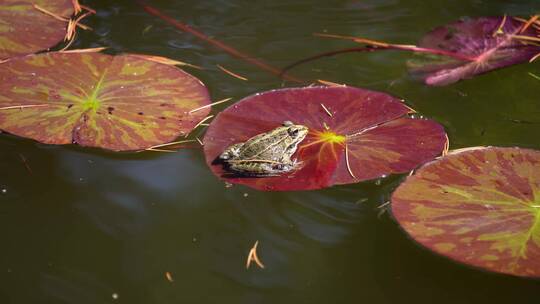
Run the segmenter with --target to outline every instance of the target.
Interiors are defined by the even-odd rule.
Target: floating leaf
[[[475,19],[467,19],[436,28],[422,39],[418,47],[429,49],[436,49],[446,51],[460,56],[472,58],[470,61],[460,60],[447,56],[436,55],[428,57],[421,55],[426,59],[409,61],[409,66],[412,73],[418,75],[429,85],[439,86],[446,85],[490,71],[504,67],[528,61],[540,52],[540,30],[536,24],[529,26],[522,32],[526,22],[509,17],[483,17]]]
[[[383,50],[396,50],[409,51],[424,56],[420,59],[409,61],[409,70],[424,80],[426,84],[436,86],[446,85],[500,68],[528,61],[532,62],[540,57],[540,15],[536,15],[527,20],[514,17],[484,17],[476,19],[467,19],[444,26],[439,27],[427,34],[418,46],[414,45],[397,44],[360,37],[338,35],[323,33],[318,33],[314,35],[321,37],[350,40],[367,46],[351,48],[322,53],[295,62],[284,68],[282,74],[299,65],[317,59],[352,52],[371,52]]]
[[[279,191],[317,189],[337,184],[347,184],[381,177],[393,173],[401,173],[409,171],[424,162],[432,159],[441,153],[446,141],[445,133],[441,125],[429,120],[413,119],[406,116],[411,110],[398,99],[383,93],[342,86],[344,87],[311,87],[276,90],[250,96],[231,106],[219,114],[211,124],[203,141],[206,159],[214,174],[229,182],[243,184],[262,190],[275,190]],[[301,167],[295,171],[275,177],[233,177],[215,160],[231,144],[242,142],[257,134],[270,131],[281,125],[285,120],[309,127],[309,133],[301,144],[293,157],[302,162]]]
[[[478,148],[454,152],[443,158],[424,165],[414,175],[409,177],[392,195],[392,210],[400,225],[416,240],[429,249],[459,262],[497,272],[521,276],[540,277],[540,151],[515,148]]]
[[[128,55],[114,56],[97,53],[47,53],[13,59],[1,64],[0,75],[0,129],[17,135],[31,138],[45,143],[58,144],[76,143],[85,146],[91,146],[114,150],[139,150],[170,141],[181,135],[186,134],[209,113],[209,107],[189,114],[189,111],[209,103],[208,91],[199,80],[175,67]]]
[[[52,47],[62,41],[66,35],[67,21],[74,13],[74,8],[71,0],[3,0],[0,4],[0,60],[6,59],[18,55],[29,54]],[[56,18],[36,8],[35,5],[53,14],[66,19],[65,21]]]

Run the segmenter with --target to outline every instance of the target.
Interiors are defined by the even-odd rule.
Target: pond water
[[[240,186],[228,187],[210,173],[200,149],[186,149],[173,154],[145,153],[113,153],[70,146],[49,146],[1,133],[0,140],[0,227],[2,244],[0,258],[0,303],[341,303],[510,303],[537,303],[540,282],[482,272],[432,254],[409,239],[382,205],[405,176],[308,192],[266,193]],[[279,67],[320,52],[355,46],[349,42],[313,37],[314,32],[354,35],[411,45],[430,29],[465,16],[528,15],[540,11],[539,0],[488,0],[422,1],[418,0],[266,1],[208,0],[168,1],[151,1],[154,6],[213,37]],[[540,149],[540,82],[527,74],[540,72],[538,63],[512,67],[442,88],[429,88],[409,78],[404,64],[411,54],[390,51],[370,54],[352,53],[308,63],[291,71],[295,76],[309,80],[322,79],[386,92],[402,98],[422,115],[439,121],[446,128],[453,148],[483,145],[518,146]],[[202,66],[208,70],[187,70],[205,82],[214,101],[229,97],[236,100],[256,92],[283,87],[282,81],[146,14],[134,1],[84,1],[99,12],[85,21],[95,32],[82,32],[73,47],[108,47],[110,53],[131,52],[161,55]],[[259,243],[258,253],[266,268],[245,270],[246,255],[257,239]],[[216,63],[250,79],[246,83],[216,69]],[[215,107],[214,114],[228,105],[224,104]]]

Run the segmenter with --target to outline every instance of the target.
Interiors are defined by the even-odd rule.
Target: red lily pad
[[[351,87],[307,87],[276,90],[253,95],[240,101],[218,114],[208,129],[204,139],[204,149],[207,163],[215,175],[231,183],[243,184],[261,190],[276,191],[318,189],[338,184],[347,184],[382,177],[389,174],[408,172],[424,162],[431,160],[442,152],[446,142],[446,136],[442,126],[430,120],[409,118],[407,114],[412,111],[400,100],[387,94]],[[273,130],[285,121],[306,125],[309,129],[309,133],[299,146],[297,152],[292,156],[302,163],[299,169],[279,176],[267,177],[245,177],[231,176],[216,159],[229,146],[235,143],[243,142],[255,135]],[[348,155],[350,173],[347,166],[346,155]],[[323,105],[330,112],[331,116],[324,110]]]
[[[34,53],[54,46],[63,40],[66,34],[67,26],[67,22],[55,18],[35,8],[36,5],[58,16],[68,19],[74,14],[74,8],[71,0],[3,0],[0,4],[0,60],[6,59],[14,56]]]
[[[208,108],[191,113],[189,111],[210,103],[207,89],[199,80],[175,67],[128,55],[113,56],[99,53],[47,53],[12,59],[2,64],[0,71],[0,129],[13,134],[52,144],[64,144],[71,143],[120,151],[144,149],[173,140],[181,135],[189,133],[194,126],[210,112]]]
[[[444,50],[470,60],[460,60],[452,57],[435,55],[428,56],[424,55],[422,60],[409,60],[409,67],[411,72],[418,75],[427,85],[440,86],[447,85],[455,82],[497,69],[520,63],[527,62],[540,52],[540,45],[526,38],[539,39],[540,33],[536,24],[529,26],[521,32],[526,23],[510,17],[483,17],[463,20],[436,28],[422,39],[418,46],[422,48]]]
[[[401,226],[417,241],[431,250],[459,262],[478,267],[491,271],[519,276],[540,277],[540,151],[516,148],[492,148],[469,149],[455,152],[441,159],[426,164],[399,186],[392,196],[392,211]]]

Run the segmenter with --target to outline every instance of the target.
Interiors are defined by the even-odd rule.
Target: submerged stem
[[[438,49],[427,48],[419,47],[415,45],[409,45],[395,44],[378,41],[359,37],[349,36],[343,36],[328,34],[315,33],[314,35],[321,37],[342,39],[354,41],[358,43],[366,44],[376,49],[390,49],[410,51],[415,52],[432,54],[437,55],[441,55],[465,61],[475,61],[478,59],[476,57],[472,57],[444,50]]]
[[[368,52],[375,51],[378,49],[371,47],[354,47],[356,48],[351,48],[332,51],[322,53],[300,60],[295,62],[283,68],[280,73],[280,76],[284,76],[290,70],[299,65],[318,59],[325,57],[329,57],[334,56],[340,54],[356,52]]]
[[[239,51],[234,48],[227,45],[222,42],[210,37],[188,25],[165,14],[153,7],[148,5],[142,0],[136,0],[143,8],[146,12],[161,19],[180,30],[189,33],[206,42],[228,53],[233,56],[245,61],[262,69],[273,74],[281,77],[282,75],[281,70],[255,58]],[[302,84],[306,82],[291,76],[283,76],[283,79]]]

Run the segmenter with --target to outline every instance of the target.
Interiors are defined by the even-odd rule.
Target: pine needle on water
[[[226,98],[221,100],[220,100],[216,102],[206,105],[200,107],[189,111],[188,113],[191,114],[200,110],[220,104],[228,101],[232,99],[233,98]]]
[[[216,64],[217,67],[224,72],[229,75],[238,79],[246,81],[249,79],[245,77],[231,71],[218,64]]]
[[[257,240],[254,245],[249,252],[248,257],[246,263],[246,269],[250,269],[249,268],[252,262],[255,262],[257,266],[258,266],[263,269],[265,268],[264,264],[262,263],[258,257],[257,252],[257,248],[259,241]]]

